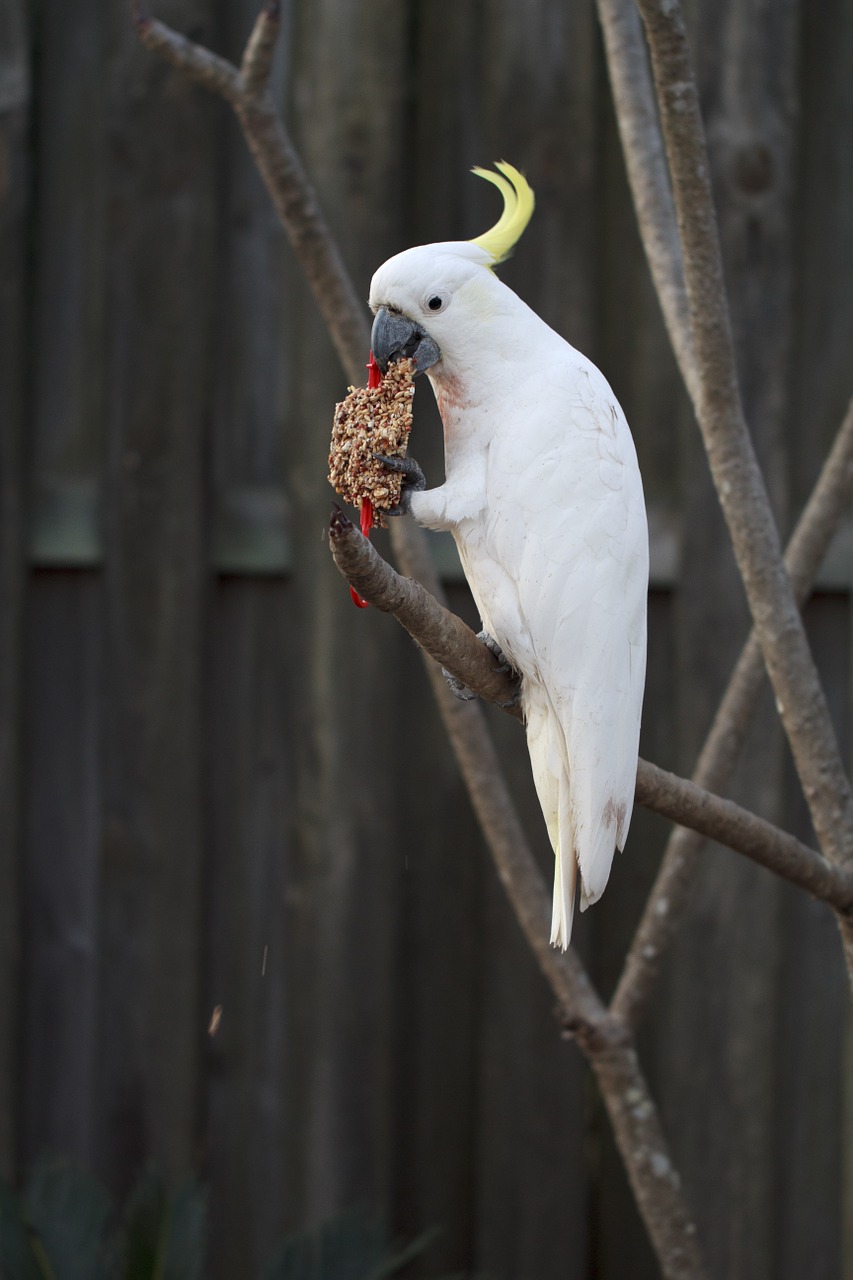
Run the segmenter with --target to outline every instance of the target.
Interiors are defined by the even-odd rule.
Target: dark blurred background
[[[323,539],[332,495],[325,478],[332,410],[347,384],[229,110],[138,46],[122,0],[2,0],[0,33],[0,1173],[19,1181],[43,1151],[65,1152],[121,1195],[149,1159],[175,1184],[194,1170],[209,1188],[212,1278],[253,1277],[280,1237],[358,1203],[383,1211],[397,1234],[444,1228],[422,1270],[477,1269],[499,1280],[643,1280],[658,1273],[578,1049],[560,1037],[550,1003],[483,848],[413,645],[389,617],[354,610]],[[645,480],[652,536],[650,659],[642,754],[688,773],[747,628],[745,607],[689,407],[666,341],[630,207],[593,0],[284,0],[275,90],[362,296],[378,263],[411,243],[478,235],[498,217],[497,195],[467,169],[504,157],[527,172],[538,210],[503,279],[606,372],[632,423]],[[732,1280],[830,1280],[853,1274],[853,1074],[846,981],[831,912],[730,853],[709,847],[688,921],[641,1034],[642,1052],[714,1274]],[[810,490],[851,391],[853,330],[853,5],[850,0],[702,0],[688,6],[706,117],[745,401],[780,522],[787,533]],[[640,811],[603,901],[578,922],[575,940],[603,993],[611,993],[669,827]],[[807,618],[838,730],[847,742],[850,706],[853,527],[848,523],[825,567]],[[803,803],[767,697],[736,785],[737,797],[808,837]],[[155,15],[236,60],[259,0],[161,0]],[[546,875],[552,864],[519,725],[492,709],[490,719]],[[440,428],[427,384],[418,388],[412,453],[440,480]],[[476,621],[450,543],[435,540],[455,608]]]

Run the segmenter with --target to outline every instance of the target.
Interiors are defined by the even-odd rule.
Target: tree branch
[[[657,1111],[634,1049],[621,1020],[608,1017],[573,947],[562,953],[549,946],[547,932],[551,899],[516,814],[480,706],[451,696],[437,663],[444,664],[471,687],[502,704],[515,690],[508,674],[495,671],[493,656],[468,627],[436,601],[420,585],[400,578],[338,508],[330,522],[330,543],[337,566],[359,592],[377,608],[395,615],[428,655],[427,668],[455,754],[500,879],[533,954],[558,1001],[561,1024],[574,1035],[596,1074],[625,1168],[666,1280],[703,1280],[705,1273],[694,1226],[686,1208]]]
[[[548,895],[520,826],[479,707],[454,699],[435,664],[426,663],[454,751],[501,879],[508,891],[530,946],[559,1001],[563,1023],[573,1031],[599,1078],[616,1139],[649,1234],[666,1280],[704,1280],[705,1273],[693,1226],[683,1200],[656,1110],[625,1029],[603,1006],[575,952],[555,952],[547,943]],[[347,373],[353,382],[360,382],[361,362],[368,343],[366,320],[298,158],[276,114],[266,84],[270,59],[268,37],[277,6],[267,3],[251,37],[259,51],[244,54],[243,72],[235,86],[231,68],[224,74],[220,59],[208,64],[203,51],[187,42],[169,40],[169,30],[134,12],[141,40],[181,68],[231,101],[253,155],[310,284]],[[439,586],[422,531],[410,521],[394,521],[391,540],[404,568],[437,592]]]
[[[337,568],[362,597],[382,611],[393,614],[428,655],[482,697],[504,707],[521,720],[519,706],[506,707],[515,687],[509,674],[495,669],[492,654],[468,626],[431,596],[421,585],[399,575],[337,507],[330,522],[330,546]],[[853,869],[832,867],[815,851],[771,823],[689,781],[641,760],[638,771],[636,798],[640,804],[737,851],[846,913],[853,905]]]
[[[698,869],[704,838],[700,833],[680,827],[671,832],[659,873],[630,948],[610,1007],[636,1029],[648,1003],[664,956],[683,919]],[[800,605],[805,601],[837,527],[853,500],[853,405],[851,401],[830,453],[790,541],[785,558]],[[719,792],[727,787],[737,763],[766,673],[754,628],[736,665],[694,770],[693,782],[706,789]],[[853,977],[850,922],[840,923],[848,971]]]
[[[626,169],[642,243],[672,348],[692,401],[698,403],[700,388],[694,353],[678,228],[641,21],[634,4],[626,4],[619,0],[596,0],[605,43],[607,66]]]
[[[769,501],[745,422],[739,392],[709,175],[709,166],[695,80],[681,10],[677,0],[638,0],[649,43],[679,228],[699,385],[698,417],[710,465],[779,710],[822,850],[835,862],[853,861],[853,797],[840,757],[827,707],[783,559]]]

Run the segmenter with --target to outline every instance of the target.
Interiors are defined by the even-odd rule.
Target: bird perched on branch
[[[603,375],[498,279],[493,269],[508,257],[533,214],[534,195],[522,173],[502,161],[494,172],[474,169],[501,190],[505,208],[496,226],[474,240],[417,246],[392,257],[374,273],[370,291],[373,353],[383,371],[395,358],[412,357],[418,372],[426,371],[436,396],[444,428],[446,482],[429,490],[414,459],[382,459],[405,477],[400,504],[391,514],[410,513],[421,525],[451,531],[487,635],[522,677],[520,693],[534,778],[556,860],[551,942],[565,949],[570,940],[577,875],[582,909],[599,898],[607,884],[614,853],[625,844],[633,805],[645,670],[648,539],[642,485],[632,438],[622,410]]]

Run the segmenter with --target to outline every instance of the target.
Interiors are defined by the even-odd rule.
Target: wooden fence
[[[442,1225],[427,1270],[475,1268],[499,1280],[643,1280],[657,1272],[597,1100],[574,1045],[560,1038],[546,992],[488,863],[412,645],[389,618],[353,609],[322,538],[331,496],[324,477],[332,406],[346,388],[332,349],[228,110],[139,48],[121,0],[4,0],[0,35],[0,1171],[20,1178],[43,1150],[66,1151],[121,1192],[148,1158],[175,1180],[196,1169],[209,1186],[213,1278],[253,1277],[283,1234],[358,1202],[380,1207],[400,1234]],[[538,195],[537,215],[503,278],[606,372],[633,423],[653,528],[650,663],[642,752],[656,762],[688,773],[746,629],[745,607],[692,418],[667,345],[633,222],[592,1],[294,0],[286,4],[276,90],[360,290],[383,259],[411,243],[477,235],[495,218],[495,194],[466,171],[504,156],[525,169]],[[643,1030],[642,1049],[713,1273],[728,1280],[831,1280],[853,1276],[853,1088],[846,981],[831,913],[732,854],[709,847],[689,920]],[[853,7],[850,0],[705,0],[690,5],[747,409],[782,526],[788,529],[808,494],[850,393],[853,337]],[[576,940],[603,992],[612,990],[668,826],[640,811],[603,901],[577,923]],[[807,617],[840,734],[850,732],[853,524],[835,542]],[[767,698],[734,791],[738,799],[808,835],[803,804]],[[158,16],[231,57],[238,57],[258,0],[162,0]],[[550,858],[519,726],[494,714],[494,732],[547,871]],[[438,423],[426,385],[416,396],[416,455],[433,477],[442,470]],[[456,608],[475,620],[449,546],[435,540]]]

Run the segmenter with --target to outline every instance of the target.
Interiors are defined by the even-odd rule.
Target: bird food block
[[[345,399],[336,405],[329,459],[329,482],[348,503],[360,508],[366,499],[372,506],[374,526],[386,527],[383,512],[394,508],[400,503],[402,476],[391,471],[375,458],[374,453],[400,458],[405,455],[412,423],[415,366],[411,359],[403,359],[390,364],[380,384],[376,387],[358,388],[351,387]]]

